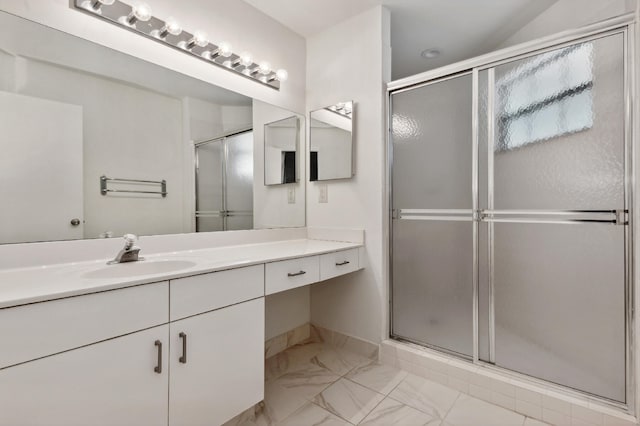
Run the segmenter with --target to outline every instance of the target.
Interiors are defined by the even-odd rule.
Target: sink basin
[[[96,279],[117,278],[123,278],[127,277],[172,272],[190,268],[197,264],[194,262],[183,260],[151,260],[147,261],[144,260],[140,261],[115,264],[102,267],[83,274],[84,278]]]

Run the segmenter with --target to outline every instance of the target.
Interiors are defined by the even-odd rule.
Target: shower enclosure
[[[476,60],[390,85],[391,271],[391,336],[484,364],[576,390],[619,406],[631,405],[631,345],[631,151],[630,45],[633,30],[626,21],[585,30],[570,40],[545,41],[536,46]]]
[[[224,137],[197,143],[195,147],[196,171],[196,232],[253,229],[253,132],[250,130],[229,135]]]

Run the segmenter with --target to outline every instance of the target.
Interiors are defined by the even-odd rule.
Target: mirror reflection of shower
[[[223,137],[196,143],[195,148],[196,210],[195,216],[196,232],[253,229],[253,130],[247,130]]]

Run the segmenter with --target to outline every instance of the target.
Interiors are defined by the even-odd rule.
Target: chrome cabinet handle
[[[345,260],[345,261],[337,263],[334,264],[337,266],[343,266],[349,264],[350,262]]]
[[[182,356],[179,358],[179,362],[185,364],[187,363],[187,335],[183,332],[179,332],[179,336],[182,340]]]
[[[160,340],[156,340],[154,343],[157,348],[157,365],[158,366],[154,367],[154,372],[161,374],[162,372],[162,343]]]
[[[288,277],[293,277],[302,275],[306,274],[306,271],[300,270],[302,271],[300,271],[296,273],[287,273]]]

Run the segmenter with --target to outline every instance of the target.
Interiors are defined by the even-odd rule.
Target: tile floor
[[[229,421],[225,426],[252,425],[285,425],[289,426],[324,425],[398,425],[461,426],[465,425],[484,426],[535,426],[543,423],[461,393],[439,384],[365,357],[325,343],[311,341],[293,347],[267,360],[265,364],[265,402]]]

